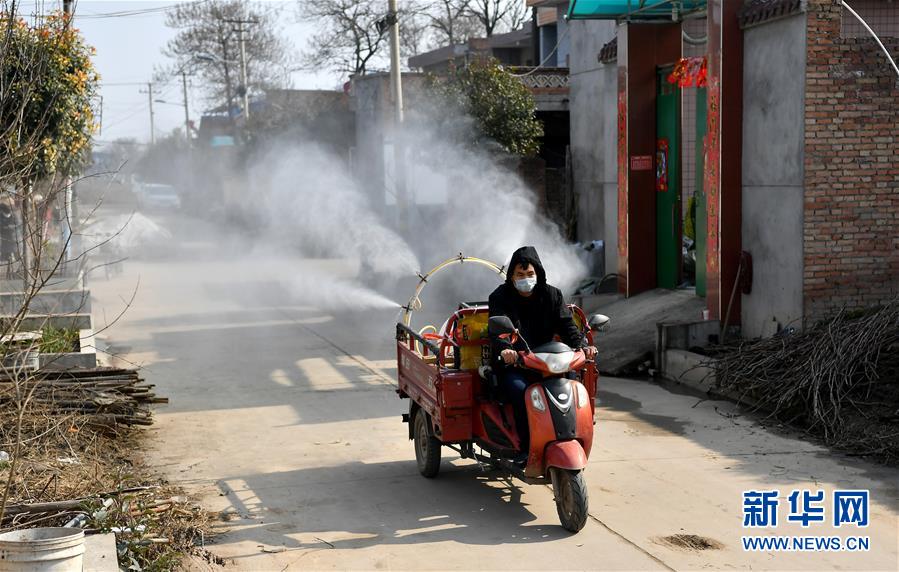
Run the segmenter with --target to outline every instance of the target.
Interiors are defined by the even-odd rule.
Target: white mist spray
[[[415,256],[399,235],[382,223],[373,209],[368,198],[359,188],[348,171],[346,162],[313,144],[301,144],[272,151],[259,160],[250,171],[251,178],[260,181],[267,181],[262,208],[267,233],[302,252],[315,255],[356,259],[376,273],[392,276],[412,276],[421,268]]]

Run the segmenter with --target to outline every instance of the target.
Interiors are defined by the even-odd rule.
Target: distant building
[[[488,38],[473,38],[464,43],[441,47],[409,58],[408,63],[410,68],[427,73],[443,74],[452,66],[464,66],[474,60],[491,58],[495,59],[505,66],[535,66],[532,29],[526,28],[502,34],[496,34]]]
[[[355,116],[351,106],[349,95],[343,91],[333,90],[315,90],[273,89],[266,91],[265,99],[260,102],[259,108],[251,118],[253,123],[261,127],[269,134],[290,140],[312,141],[329,147],[335,152],[347,158],[349,150],[355,143]]]

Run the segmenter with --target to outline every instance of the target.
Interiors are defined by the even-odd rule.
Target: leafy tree
[[[538,150],[543,131],[542,125],[536,117],[536,104],[530,92],[518,79],[501,68],[496,61],[474,61],[466,67],[454,69],[447,78],[432,79],[432,87],[445,103],[444,109],[460,108],[474,119],[478,140],[485,137],[498,143],[505,151],[520,155],[532,155]],[[451,122],[458,121],[458,117],[449,114],[446,119]]]
[[[248,88],[252,92],[260,92],[269,88],[285,86],[288,82],[288,65],[290,46],[278,33],[278,9],[241,0],[213,0],[208,2],[190,2],[178,5],[166,14],[166,25],[179,31],[164,50],[166,55],[177,60],[174,70],[189,64],[191,69],[198,71],[208,87],[208,94],[211,100],[232,105],[238,94],[240,81],[240,52],[238,26],[235,22],[241,20],[253,22],[244,25]]]
[[[70,26],[69,19],[60,12],[30,23],[8,14],[0,16],[3,37],[0,41],[0,183],[12,186],[26,184],[53,174],[69,175],[83,163],[95,125],[92,103],[96,95],[99,78],[92,65],[93,49],[86,45],[78,31]]]

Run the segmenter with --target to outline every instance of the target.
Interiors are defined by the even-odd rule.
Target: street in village
[[[0,488],[0,572],[287,570],[899,570],[899,64],[899,3],[864,0],[281,0],[0,1]]]
[[[108,273],[98,269],[88,278],[100,348],[113,363],[141,365],[144,377],[172,402],[157,409],[154,426],[148,431],[148,461],[174,484],[181,485],[218,519],[206,546],[236,570],[357,569],[653,569],[896,570],[899,490],[894,470],[835,453],[809,441],[764,425],[729,402],[711,400],[683,387],[640,380],[601,378],[595,443],[586,474],[590,500],[589,520],[582,532],[573,535],[560,528],[550,487],[514,482],[445,450],[440,476],[427,480],[417,473],[413,448],[401,419],[409,403],[396,397],[394,324],[397,310],[358,310],[336,313],[299,303],[283,286],[285,276],[327,267],[330,274],[352,276],[353,267],[340,260],[272,260],[247,254],[239,236],[203,222],[169,214],[156,220],[174,233],[176,247],[163,256],[125,261]],[[747,552],[741,547],[743,491],[778,489],[784,499],[791,489],[870,489],[869,552]],[[791,524],[778,527],[776,534],[804,534],[801,527]]]

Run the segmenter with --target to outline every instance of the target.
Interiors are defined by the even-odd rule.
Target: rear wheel
[[[429,434],[429,424],[427,415],[424,411],[418,410],[415,416],[413,430],[413,435],[417,465],[420,472],[424,477],[431,478],[435,477],[438,473],[440,468],[441,454],[441,442],[437,439]]]
[[[562,525],[567,531],[578,532],[585,526],[588,513],[588,495],[585,481],[582,470],[568,470],[553,468],[551,473],[557,511]]]

